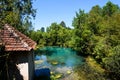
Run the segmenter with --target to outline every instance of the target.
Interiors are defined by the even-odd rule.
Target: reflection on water
[[[69,48],[52,47],[51,47],[47,47],[43,48],[39,49],[38,48],[37,53],[41,53],[38,55],[36,55],[35,60],[35,69],[49,68],[53,74],[53,72],[56,73],[61,73],[65,75],[72,72],[74,67],[83,63],[84,59],[83,61],[83,57],[77,55],[76,53],[77,52]]]

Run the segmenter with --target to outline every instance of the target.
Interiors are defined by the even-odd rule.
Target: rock
[[[71,74],[73,72],[69,70],[68,69],[67,74]]]
[[[51,71],[50,73],[51,75],[55,73]]]
[[[35,61],[35,64],[40,64],[44,62],[44,60],[39,60]]]
[[[55,75],[55,78],[58,79],[62,77],[62,75],[63,74],[59,73]]]
[[[56,61],[52,61],[51,64],[56,65],[59,63]]]

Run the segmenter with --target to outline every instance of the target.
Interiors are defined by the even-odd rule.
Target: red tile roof
[[[0,30],[0,45],[1,43],[5,45],[5,51],[30,51],[30,50],[35,48],[36,44],[35,42],[20,32],[13,27],[6,24],[5,25],[3,28],[3,29]]]

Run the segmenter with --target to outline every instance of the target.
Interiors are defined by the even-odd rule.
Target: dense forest
[[[120,78],[120,8],[118,5],[114,4],[111,2],[110,1],[106,3],[107,4],[102,7],[98,6],[100,5],[93,6],[91,10],[89,12],[85,13],[85,11],[80,9],[76,14],[72,22],[72,24],[73,28],[68,27],[65,23],[64,20],[59,23],[54,22],[48,27],[45,29],[43,26],[40,30],[34,31],[36,30],[33,30],[32,24],[30,20],[35,17],[35,14],[36,10],[32,8],[32,0],[18,0],[20,1],[15,0],[13,1],[17,1],[15,3],[17,4],[13,4],[10,2],[14,0],[11,0],[1,0],[0,3],[0,25],[7,23],[14,26],[22,32],[26,34],[35,41],[36,41],[38,45],[37,46],[38,48],[46,46],[53,46],[68,47],[73,49],[77,51],[79,55],[84,55],[82,56],[87,57],[89,56],[93,58],[102,69],[104,69],[104,73],[102,73],[102,76],[95,76],[98,77],[100,78],[97,80],[101,80],[104,77],[113,80],[119,80]],[[93,79],[88,77],[88,80],[93,80],[97,78],[90,76],[94,78]],[[84,65],[83,68],[89,67],[89,65]],[[9,6],[3,6],[7,4]],[[26,1],[28,1],[27,3],[26,5]],[[90,70],[93,71],[95,70]],[[14,15],[14,19],[13,17]]]

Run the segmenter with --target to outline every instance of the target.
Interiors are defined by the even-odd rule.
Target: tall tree
[[[110,16],[114,13],[118,11],[119,11],[119,6],[112,3],[113,2],[108,1],[104,7],[103,8],[103,16],[108,15],[106,16]]]
[[[41,31],[44,32],[45,32],[45,28],[43,27],[41,27]]]
[[[60,26],[61,24],[61,26],[66,28],[66,25],[64,21],[61,21]]]
[[[34,8],[33,10],[32,3],[33,0],[0,0],[0,14],[1,12],[0,17],[1,25],[7,24],[6,23],[11,25],[15,27],[21,31],[24,32],[29,31],[27,30],[31,29],[32,25],[31,21],[32,20],[30,19],[35,17],[35,13],[36,11]]]
[[[91,31],[95,34],[99,34],[99,26],[100,28],[99,23],[102,19],[101,14],[102,16],[102,9],[97,5],[93,7],[92,8],[89,13],[89,17],[86,19],[88,19],[87,23],[88,21],[88,26]]]
[[[84,14],[84,11],[80,10],[77,14],[76,12],[76,18],[75,16],[73,20],[74,32],[74,45],[73,45],[76,50],[80,53],[83,54],[88,54],[88,52],[87,48],[89,44],[89,41],[91,33],[90,30],[87,29],[86,23],[87,17],[88,16],[85,12]]]

